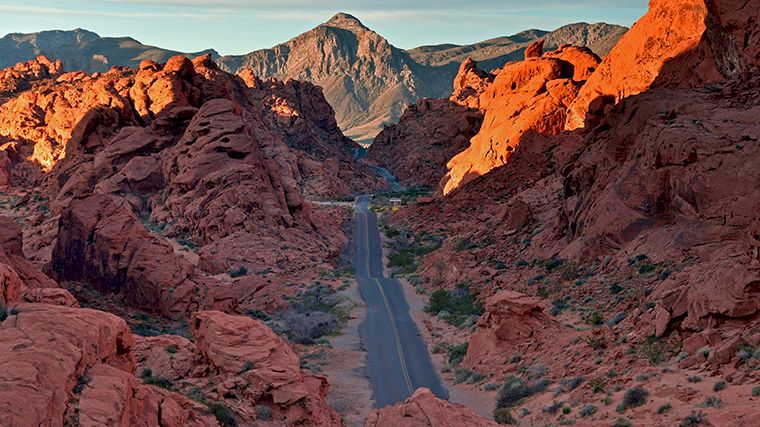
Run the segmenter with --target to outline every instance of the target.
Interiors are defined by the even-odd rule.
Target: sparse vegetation
[[[76,385],[74,386],[73,393],[78,394],[80,394],[89,383],[90,382],[90,378],[83,374],[78,377]]]
[[[431,296],[425,310],[428,314],[441,316],[449,323],[456,326],[461,327],[467,319],[481,316],[485,309],[477,301],[466,285],[459,284],[453,291],[441,290],[435,291]]]
[[[591,404],[586,404],[580,409],[579,413],[581,417],[586,417],[590,416],[594,414],[598,411],[598,409],[595,405]]]
[[[633,423],[629,419],[622,417],[620,417],[613,423],[611,427],[633,427]]]
[[[714,384],[713,389],[714,392],[718,392],[724,390],[727,386],[727,382],[723,380],[720,380]]]
[[[760,396],[760,386],[754,386],[752,390],[752,396],[756,397],[759,396]]]
[[[702,381],[702,377],[697,375],[687,376],[687,381],[690,383],[697,383]]]
[[[240,265],[238,268],[229,270],[228,273],[231,278],[236,278],[240,277],[245,276],[248,274],[248,269],[244,266]]]
[[[165,349],[167,353],[172,354],[176,354],[178,351],[178,346],[176,345],[170,345],[165,348]]]
[[[722,400],[715,396],[708,396],[705,400],[700,406],[707,408],[718,408],[722,406]]]
[[[447,350],[448,363],[454,366],[458,365],[464,358],[467,352],[468,347],[468,343],[466,342],[461,344],[449,346]]]
[[[637,407],[642,405],[646,403],[649,393],[644,389],[640,387],[632,387],[626,391],[624,395],[623,400],[617,407],[618,412],[625,412],[628,408]]]
[[[702,425],[706,418],[706,414],[701,412],[696,412],[692,411],[691,414],[684,418],[681,423],[679,427],[689,427]]]
[[[300,344],[313,344],[321,337],[339,332],[348,317],[347,311],[339,305],[340,301],[335,290],[329,286],[321,284],[310,285],[307,290],[300,292],[290,300],[290,306],[278,313],[278,317],[288,338]]]
[[[271,417],[271,410],[269,407],[262,405],[257,405],[255,408],[256,413],[259,420],[266,421],[270,419]]]
[[[666,344],[657,337],[655,336],[650,336],[636,348],[635,352],[641,357],[645,358],[651,365],[657,365],[667,360],[668,349]]]
[[[497,394],[497,408],[511,408],[524,399],[536,393],[545,391],[550,383],[549,379],[540,379],[530,384],[526,383],[523,379],[513,376],[509,376]]]
[[[7,309],[5,305],[1,300],[0,303],[0,322],[1,322],[7,319],[8,315],[8,313]]]
[[[484,375],[474,371],[464,368],[457,368],[455,371],[454,384],[459,384],[464,383],[473,384],[478,383],[486,377]]]
[[[512,425],[516,424],[516,421],[512,415],[510,408],[498,408],[494,410],[494,420],[498,423],[504,425]]]
[[[222,426],[229,427],[237,427],[237,421],[235,416],[228,406],[226,404],[218,402],[212,402],[207,405],[210,413],[214,415],[217,420]]]
[[[670,402],[665,402],[659,407],[658,408],[657,413],[661,415],[672,409],[672,404],[671,406]]]

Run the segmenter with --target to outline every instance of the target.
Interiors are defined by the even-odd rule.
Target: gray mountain
[[[66,71],[81,70],[89,73],[106,71],[115,65],[134,67],[146,58],[158,62],[165,62],[171,57],[182,53],[143,44],[134,39],[127,37],[116,38],[108,37],[101,37],[97,34],[83,29],[77,29],[70,31],[54,30],[28,34],[11,33],[0,39],[0,68],[5,68],[43,54],[52,60],[60,58]],[[218,54],[212,49],[187,55],[192,57],[210,53],[216,58]]]

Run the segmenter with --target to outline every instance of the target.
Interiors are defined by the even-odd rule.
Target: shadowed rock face
[[[138,69],[115,68],[105,74],[69,73],[54,79],[29,75],[36,85],[0,106],[4,154],[2,178],[14,188],[40,188],[50,200],[51,218],[40,226],[45,239],[35,243],[40,264],[52,260],[49,270],[61,280],[90,281],[101,291],[119,295],[132,305],[178,319],[200,308],[233,311],[243,299],[251,304],[283,304],[279,294],[288,291],[278,283],[322,263],[329,269],[347,240],[340,227],[344,216],[312,211],[306,198],[337,198],[381,186],[379,177],[352,159],[356,145],[342,134],[318,86],[296,81],[259,80],[249,73],[239,77],[222,72],[208,56],[191,61],[179,55],[163,65],[144,60]],[[208,277],[241,268],[254,273],[269,271],[278,281],[240,277],[241,285]],[[179,251],[168,237],[182,241],[196,250]],[[42,59],[26,69],[48,67]],[[259,291],[269,295],[266,301],[254,298]]]

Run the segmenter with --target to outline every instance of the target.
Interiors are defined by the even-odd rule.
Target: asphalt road
[[[375,407],[382,407],[404,401],[419,387],[428,387],[437,397],[448,399],[448,392],[442,383],[416,325],[409,314],[409,307],[405,299],[401,283],[397,280],[383,277],[382,250],[376,215],[369,208],[369,196],[361,196],[355,204],[356,275],[362,296],[368,307],[367,318],[360,327],[360,332],[368,357],[368,373],[375,401]]]

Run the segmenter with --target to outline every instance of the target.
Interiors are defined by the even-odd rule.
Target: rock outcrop
[[[61,61],[51,61],[46,57],[40,56],[34,59],[16,64],[12,67],[0,71],[0,103],[14,94],[30,89],[35,82],[48,79],[54,78],[61,74],[63,70]]]
[[[757,22],[752,17],[759,15],[758,7],[739,0],[720,2],[700,0],[679,1],[667,0],[651,1],[649,12],[633,26],[615,47],[584,87],[571,108],[566,127],[572,129],[595,126],[608,111],[610,106],[625,98],[642,92],[653,86],[660,87],[696,87],[726,79],[732,79],[748,75],[757,68],[760,58],[757,47],[760,42]]]
[[[563,48],[563,51],[541,57],[531,57],[522,62],[508,64],[499,72],[494,81],[480,97],[480,107],[484,112],[483,126],[473,138],[468,149],[451,159],[447,166],[449,171],[442,184],[442,192],[446,194],[506,163],[523,138],[528,134],[555,135],[563,131],[568,108],[575,98],[583,82],[573,79],[587,76],[588,64],[600,60],[592,52],[578,49]]]
[[[184,338],[168,335],[138,339],[136,351],[140,368],[150,371],[152,378],[160,378],[178,385],[183,392],[193,394],[200,399],[222,402],[234,413],[238,422],[244,425],[254,424],[262,417],[261,412],[265,410],[271,415],[269,421],[281,425],[341,426],[339,415],[325,404],[328,385],[325,378],[301,373],[299,356],[268,327],[251,318],[228,315],[220,312],[199,312],[192,315],[190,324],[195,344]]]
[[[465,406],[448,402],[438,398],[428,389],[420,388],[408,399],[404,402],[396,405],[383,408],[372,413],[365,421],[365,427],[376,427],[389,426],[412,427],[459,426],[466,427],[495,427],[499,425],[493,421],[484,418],[476,414]]]

